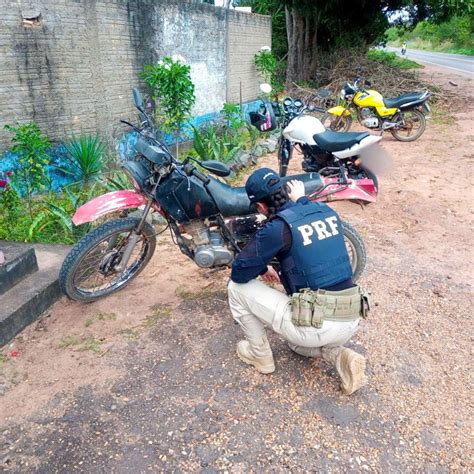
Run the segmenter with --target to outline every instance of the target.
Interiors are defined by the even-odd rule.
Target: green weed
[[[451,126],[455,124],[456,122],[455,118],[446,110],[437,106],[432,106],[431,122],[436,125],[440,125]]]
[[[66,336],[60,339],[58,347],[62,349],[72,347],[78,347],[79,351],[90,351],[96,353],[100,353],[101,351],[100,346],[104,341],[91,336],[80,338],[77,336],[71,335],[73,336]]]
[[[115,313],[111,313],[99,312],[93,316],[85,321],[85,327],[89,327],[93,324],[98,321],[114,321],[117,319],[117,315]]]
[[[134,340],[138,338],[140,334],[140,331],[136,328],[125,328],[120,331],[120,334],[127,339]]]
[[[158,304],[149,307],[152,311],[151,315],[146,316],[144,324],[145,327],[150,327],[154,326],[164,317],[169,317],[173,311],[170,307]]]
[[[94,338],[96,337],[90,336],[83,339],[82,338],[81,347],[78,349],[81,351],[90,351],[96,353],[100,353],[101,351],[101,345],[104,341]]]
[[[61,338],[59,342],[58,347],[61,348],[61,349],[79,345],[82,341],[76,336],[66,336],[62,338]]]
[[[214,296],[221,291],[209,288],[205,288],[199,291],[194,292],[185,288],[180,288],[175,291],[177,296],[184,300],[196,300],[205,299]]]

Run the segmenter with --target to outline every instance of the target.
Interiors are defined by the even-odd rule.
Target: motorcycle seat
[[[208,190],[212,196],[220,212],[224,217],[237,216],[252,214],[257,212],[255,204],[251,204],[244,187],[232,187],[210,176],[210,181],[207,185]],[[293,179],[301,181],[305,184],[305,195],[313,194],[324,186],[322,182],[321,177],[318,173],[305,173],[303,174],[287,176],[281,180],[285,183]]]
[[[210,181],[207,185],[207,188],[213,198],[220,213],[225,217],[246,215],[251,214],[256,212],[256,208],[251,204],[244,187],[232,187],[210,176],[209,175]]]
[[[402,94],[394,98],[383,98],[385,107],[390,108],[399,108],[406,104],[415,103],[423,99],[426,92],[412,92],[408,93]]]
[[[345,150],[360,142],[365,137],[369,136],[369,132],[337,132],[326,130],[327,131],[314,135],[313,138],[318,146],[323,150],[330,152],[336,152]]]

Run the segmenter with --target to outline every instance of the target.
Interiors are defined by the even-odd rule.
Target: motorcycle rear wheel
[[[347,132],[351,128],[352,122],[352,115],[345,115],[337,116],[327,113],[326,112],[320,120],[325,128],[337,132]]]
[[[417,140],[422,135],[426,128],[426,119],[423,113],[415,109],[414,109],[399,113],[394,117],[394,121],[405,120],[405,126],[398,128],[393,128],[389,130],[396,140],[404,142],[409,142]],[[412,136],[411,134],[415,126],[415,132]]]
[[[125,269],[119,272],[115,268],[127,243],[132,231],[137,228],[140,218],[121,218],[104,223],[82,238],[72,249],[66,258],[60,271],[59,280],[61,290],[71,299],[82,302],[92,302],[116,292],[128,285],[145,267],[153,255],[156,245],[156,237],[153,227],[146,221],[144,225]]]
[[[352,225],[344,221],[343,220],[344,237],[351,263],[353,274],[352,278],[355,284],[362,274],[365,268],[367,258],[366,249],[362,238]]]

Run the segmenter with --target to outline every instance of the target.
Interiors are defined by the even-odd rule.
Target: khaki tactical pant
[[[321,329],[310,326],[295,326],[292,322],[292,315],[289,297],[283,293],[270,287],[258,280],[254,279],[247,283],[240,284],[230,281],[228,286],[229,304],[233,317],[239,324],[249,342],[258,345],[265,337],[265,326],[270,327],[287,341],[291,349],[302,355],[310,357],[321,357],[321,347],[332,347],[341,346],[351,339],[358,328],[360,318],[352,321],[324,321]]]

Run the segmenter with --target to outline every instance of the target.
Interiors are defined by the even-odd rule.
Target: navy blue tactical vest
[[[345,244],[342,224],[337,214],[328,206],[322,203],[311,202],[307,204],[297,204],[278,213],[277,216],[284,220],[290,227],[292,235],[292,245],[286,256],[280,261],[282,274],[291,294],[303,288],[318,289],[323,289],[352,278],[352,270],[348,253]]]

